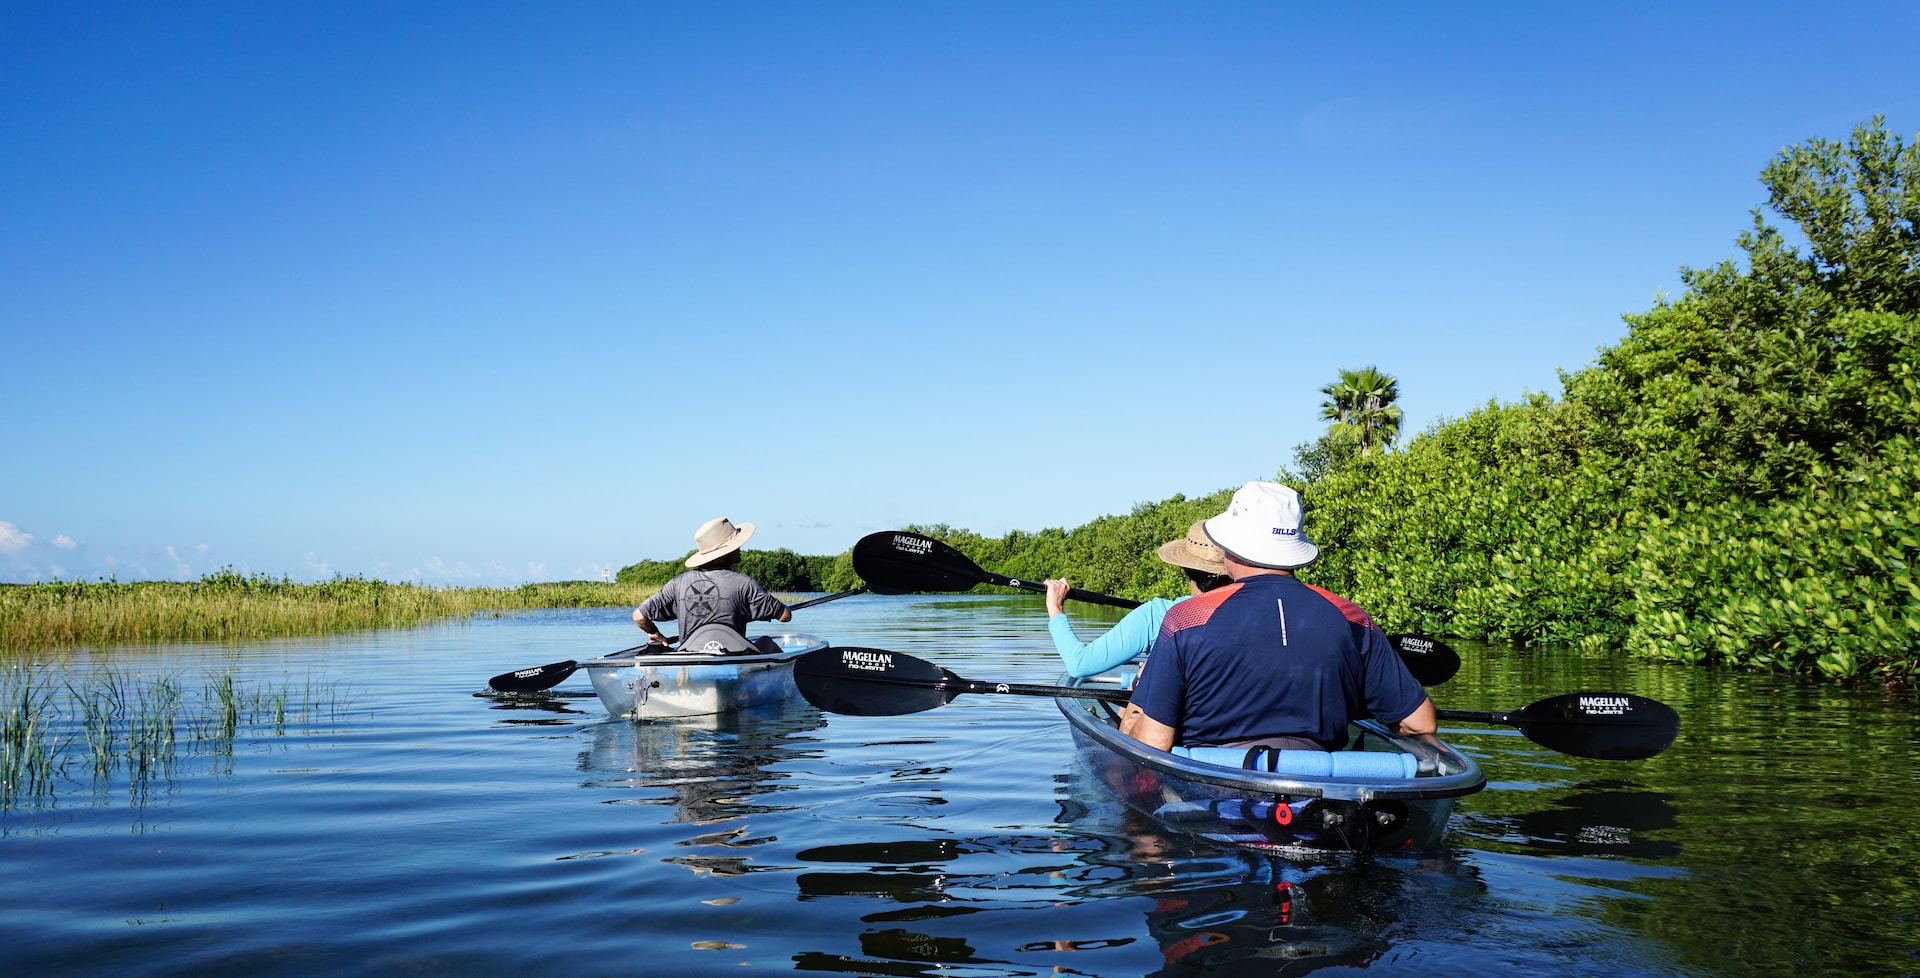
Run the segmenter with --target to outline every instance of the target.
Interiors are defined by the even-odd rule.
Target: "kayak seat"
[[[700,626],[682,640],[678,651],[683,653],[712,655],[727,654],[743,654],[765,651],[742,634],[723,624],[714,623]]]
[[[1171,753],[1206,763],[1229,767],[1305,776],[1378,779],[1417,777],[1419,760],[1411,754],[1395,751],[1354,751],[1274,750],[1266,748],[1176,746]]]

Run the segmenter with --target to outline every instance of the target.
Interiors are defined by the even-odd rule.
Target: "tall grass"
[[[93,646],[284,637],[414,625],[474,615],[546,608],[634,606],[658,588],[654,586],[580,581],[529,584],[514,588],[431,587],[343,577],[312,585],[225,570],[193,582],[63,582],[0,585],[0,650],[60,649]]]
[[[103,668],[83,677],[64,677],[45,665],[17,664],[0,667],[0,810],[47,807],[55,802],[61,790],[90,785],[97,792],[123,780],[132,806],[145,805],[154,787],[176,778],[187,761],[198,758],[218,773],[230,773],[236,739],[245,734],[284,736],[290,725],[338,721],[348,700],[337,682],[244,686],[228,674],[215,675],[197,686],[171,674],[139,675]]]
[[[39,797],[50,793],[53,779],[59,766],[57,742],[46,724],[50,692],[36,684],[27,669],[10,667],[0,670],[0,810],[11,807],[12,799]]]

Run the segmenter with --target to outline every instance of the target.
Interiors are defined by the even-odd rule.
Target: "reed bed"
[[[513,588],[434,587],[345,577],[312,584],[225,571],[190,582],[62,582],[0,585],[0,651],[13,651],[301,636],[416,625],[476,615],[507,614],[532,609],[631,606],[658,589],[650,585],[576,581],[529,584]]]
[[[212,675],[195,684],[173,674],[145,675],[105,668],[76,679],[44,665],[12,664],[0,668],[0,810],[48,807],[62,791],[90,787],[95,794],[124,783],[131,806],[144,806],[153,788],[182,774],[182,766],[197,759],[216,773],[230,773],[236,739],[245,736],[284,736],[291,727],[339,721],[351,702],[341,684],[312,681],[247,687],[228,674]]]

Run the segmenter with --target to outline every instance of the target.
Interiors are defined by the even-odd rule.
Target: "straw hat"
[[[726,518],[722,517],[704,523],[695,533],[697,552],[685,561],[688,568],[698,568],[739,549],[754,532],[755,524],[748,522],[736,526]]]
[[[1160,560],[1172,565],[1220,575],[1226,574],[1222,551],[1207,538],[1204,527],[1204,521],[1195,521],[1184,538],[1168,541],[1159,547],[1156,552]]]
[[[1318,557],[1318,549],[1304,534],[1302,507],[1294,489],[1276,483],[1250,482],[1235,492],[1225,513],[1203,521],[1205,535],[1230,556],[1242,563],[1265,568],[1291,570],[1307,566]]]

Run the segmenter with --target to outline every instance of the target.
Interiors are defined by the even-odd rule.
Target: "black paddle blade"
[[[1574,692],[1539,701],[1510,714],[1509,721],[1532,741],[1562,753],[1605,760],[1640,760],[1660,754],[1675,740],[1679,727],[1678,713],[1664,703],[1634,694],[1603,692]]]
[[[956,592],[969,590],[985,580],[985,572],[958,550],[939,540],[905,531],[882,531],[862,537],[852,549],[852,562],[856,574],[872,592],[880,594],[903,594],[919,592]]]
[[[944,706],[964,691],[965,681],[926,661],[886,650],[856,647],[830,647],[803,654],[794,660],[792,675],[798,689],[808,702],[827,712],[860,716],[889,716],[910,714]]]
[[[531,692],[549,689],[563,681],[577,670],[579,664],[573,660],[567,660],[498,675],[489,680],[489,688],[501,692]]]
[[[1456,674],[1461,664],[1459,657],[1447,644],[1439,640],[1416,634],[1392,634],[1387,637],[1415,679],[1423,686],[1430,687],[1444,683]]]

